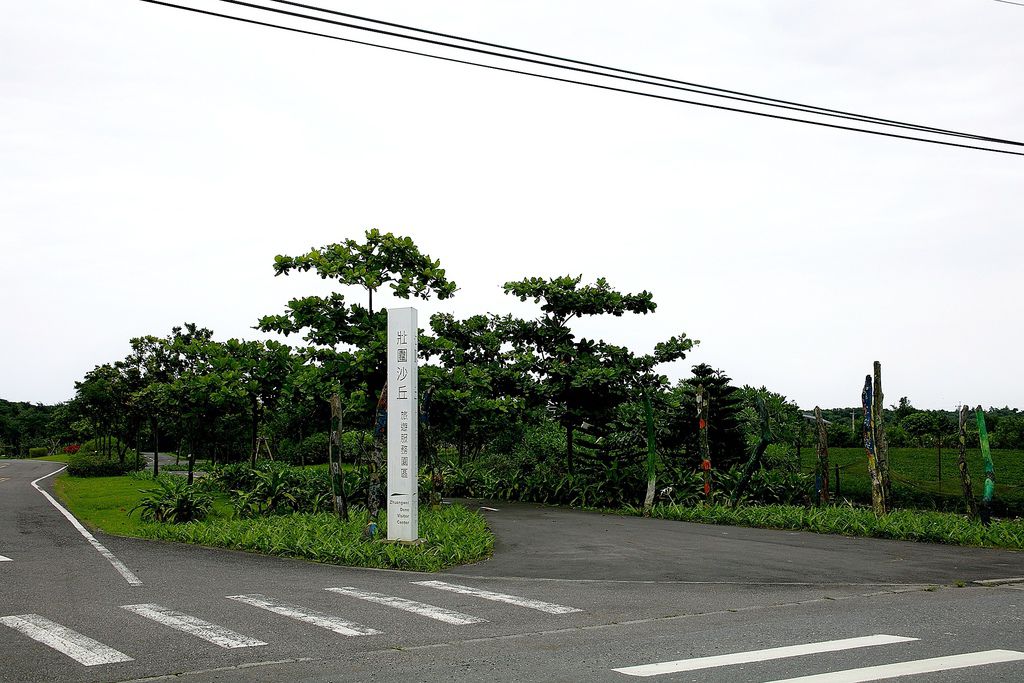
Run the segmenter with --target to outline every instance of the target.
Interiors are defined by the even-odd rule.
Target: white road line
[[[450,624],[459,625],[465,625],[484,622],[487,620],[424,603],[363,590],[352,587],[336,587],[325,590],[414,613]]]
[[[33,639],[54,649],[86,666],[91,666],[131,661],[132,658],[97,641],[36,614],[27,614],[15,616],[0,617],[0,623],[10,627]]]
[[[0,562],[5,562],[12,561],[12,559],[5,556],[0,555]]]
[[[137,586],[142,585],[142,581],[120,560],[94,537],[71,513],[57,502],[52,496],[37,485],[39,481],[55,475],[64,470],[66,466],[33,481],[30,484],[38,491],[60,512],[69,520],[72,524],[100,554],[108,560],[130,585]]]
[[[854,669],[773,681],[769,683],[860,683],[912,675],[980,666],[990,664],[1024,660],[1024,653],[1015,651],[1001,650],[991,650],[980,652],[941,657]]]
[[[918,640],[914,638],[879,634],[877,635],[811,643],[729,654],[687,659],[613,669],[614,671],[632,676],[645,677],[738,664],[766,661],[799,656]]]
[[[484,590],[463,585],[446,583],[442,581],[430,580],[412,582],[413,584],[461,594],[469,595],[489,600],[511,604],[553,614],[565,614],[582,611],[577,608],[550,603],[538,600]]]
[[[229,649],[267,645],[266,642],[240,634],[236,632],[201,619],[154,604],[123,605],[121,608],[147,618],[164,625],[198,637],[221,647]]]
[[[380,631],[321,612],[312,610],[292,604],[280,602],[260,594],[226,596],[230,599],[330,630],[341,635],[350,636],[374,635],[382,633]]]

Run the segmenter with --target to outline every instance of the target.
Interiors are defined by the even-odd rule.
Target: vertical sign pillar
[[[418,541],[418,339],[417,312],[415,308],[388,308],[388,415],[387,430],[388,476],[387,499],[388,540]]]

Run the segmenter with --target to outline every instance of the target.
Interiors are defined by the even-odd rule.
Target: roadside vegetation
[[[910,510],[950,513],[949,524],[925,515],[900,537],[1018,547],[1009,532],[973,535],[956,524],[955,514],[972,526],[955,463],[959,427],[954,411],[918,410],[907,397],[877,408],[886,425],[892,490],[877,525],[862,520],[871,499],[860,406],[822,409],[822,431],[830,451],[828,495],[818,495],[817,481],[824,482],[815,447],[819,442],[814,416],[771,388],[736,384],[723,369],[697,363],[685,379],[670,382],[665,368],[688,358],[698,343],[679,330],[644,353],[575,332],[579,321],[623,318],[636,327],[658,310],[652,292],[621,292],[604,278],[525,276],[502,284],[512,309],[531,313],[481,312],[460,319],[444,311],[429,317],[420,336],[420,416],[419,458],[421,502],[463,496],[631,511],[651,506],[663,516],[697,515],[739,523],[891,536]],[[58,406],[0,403],[0,452],[26,454],[32,447],[50,455],[69,449],[69,473],[81,477],[133,474],[142,464],[141,451],[175,450],[184,485],[163,483],[158,457],[151,466],[159,497],[140,508],[161,530],[146,533],[232,547],[252,530],[251,546],[295,555],[304,544],[282,531],[282,518],[336,514],[326,464],[332,452],[352,513],[343,537],[353,539],[384,504],[386,411],[377,409],[386,377],[387,305],[454,297],[458,288],[438,262],[425,254],[408,238],[371,230],[363,236],[294,255],[278,255],[270,265],[276,277],[318,276],[334,287],[329,294],[299,297],[253,322],[260,331],[279,334],[284,341],[217,340],[213,331],[191,321],[162,334],[132,338],[128,356],[97,366],[76,383],[76,398]],[[994,448],[995,496],[985,510],[999,525],[1019,525],[1024,509],[1024,412],[992,407],[982,416]],[[975,499],[981,496],[983,478],[977,422],[972,420],[964,430]],[[466,548],[437,550],[446,562],[477,555],[487,543],[474,538]],[[305,556],[340,558],[340,548],[323,546]],[[850,405],[860,400],[860,377],[850,380]],[[381,553],[363,551],[368,563],[383,562]],[[331,397],[341,426],[332,427]]]
[[[486,559],[493,551],[494,539],[481,515],[460,505],[420,506],[420,536],[426,540],[420,545],[393,544],[386,541],[386,514],[380,513],[375,520],[378,527],[373,537],[366,533],[371,518],[364,507],[355,506],[347,522],[330,512],[329,485],[325,468],[300,468],[261,462],[261,468],[247,473],[247,464],[189,484],[180,475],[164,474],[154,479],[148,474],[106,477],[78,477],[62,475],[55,480],[55,490],[75,516],[89,526],[114,534],[188,543],[350,566],[433,571]],[[244,490],[232,489],[243,476],[262,482]]]

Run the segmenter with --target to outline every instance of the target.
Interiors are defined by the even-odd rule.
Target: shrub
[[[80,450],[81,446],[78,444],[70,444],[64,448],[64,453],[69,454],[76,454]]]
[[[319,464],[328,462],[329,436],[327,432],[319,432],[307,437],[297,444],[283,441],[279,449],[281,459],[294,464]]]
[[[44,457],[48,455],[48,449],[44,447],[32,447],[28,449],[29,458],[33,458]]]
[[[181,477],[169,476],[156,479],[157,486],[143,491],[146,495],[129,513],[141,508],[141,517],[147,521],[177,524],[205,519],[212,505],[212,498],[196,486],[187,484]]]
[[[127,458],[123,464],[116,458],[106,459],[87,455],[80,452],[71,456],[68,462],[68,473],[73,476],[82,477],[119,476],[140,469],[144,464],[141,459]]]

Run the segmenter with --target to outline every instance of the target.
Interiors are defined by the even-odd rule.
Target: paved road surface
[[[627,681],[642,673],[667,681],[771,681],[873,667],[886,668],[818,680],[886,680],[920,671],[910,681],[1024,681],[1024,584],[955,588],[956,581],[1024,577],[1024,554],[644,520],[517,505],[486,513],[500,540],[494,559],[438,575],[354,569],[96,534],[94,539],[111,557],[103,556],[30,482],[60,466],[42,461],[0,461],[0,558],[0,619],[0,680],[20,682],[166,680],[198,681],[525,680]],[[131,585],[110,559],[122,562],[141,585]],[[674,661],[659,668],[629,668]],[[38,483],[46,491],[52,478]]]

